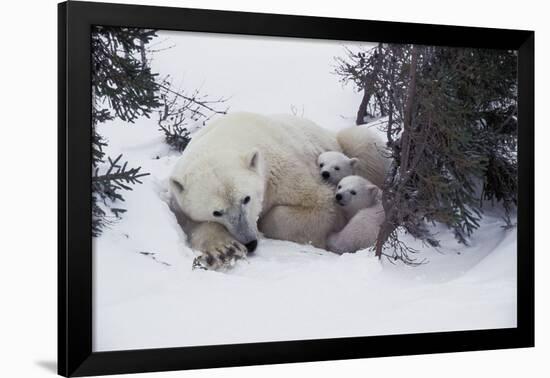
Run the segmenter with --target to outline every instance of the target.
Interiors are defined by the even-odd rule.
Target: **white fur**
[[[359,176],[348,176],[339,182],[336,190],[337,200],[344,210],[348,221],[347,225],[340,231],[329,236],[327,243],[331,250],[338,253],[352,252],[372,246],[375,242],[381,225],[384,221],[385,217],[383,208],[381,202],[381,196],[380,189],[367,180]]]
[[[357,158],[358,162],[354,167],[354,174],[364,177],[380,188],[384,183],[385,177],[390,165],[390,161],[388,155],[384,142],[377,131],[371,128],[364,126],[357,126],[341,130],[337,135],[338,142],[344,154],[348,156]]]
[[[380,194],[379,188],[368,180],[359,176],[354,175],[343,178],[336,186],[335,197],[338,203],[344,211],[347,220],[351,219],[358,211],[375,205],[379,198]]]
[[[226,256],[246,253],[245,244],[257,239],[260,231],[267,237],[310,244],[325,249],[328,235],[343,226],[344,218],[340,208],[335,204],[333,191],[320,178],[316,163],[317,156],[326,151],[341,151],[334,134],[303,118],[290,116],[265,116],[249,113],[233,113],[215,120],[195,136],[180,158],[170,178],[174,209],[182,226],[188,235],[192,247],[201,251],[215,262],[207,264],[212,268],[219,268],[223,263]],[[248,195],[251,200],[246,204],[242,203]],[[223,216],[214,216],[213,211],[219,211]]]
[[[328,182],[335,185],[343,178],[354,174],[354,166],[358,163],[358,158],[350,158],[344,154],[338,151],[328,151],[319,155],[317,161],[321,177]]]

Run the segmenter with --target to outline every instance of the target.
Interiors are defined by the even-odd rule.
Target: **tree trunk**
[[[371,94],[369,88],[371,86],[366,83],[365,82],[363,89],[363,97],[358,110],[357,115],[356,121],[356,125],[361,125],[365,123],[364,119],[367,114],[367,108],[370,100]]]
[[[417,49],[414,45],[411,52],[412,58],[411,56],[410,78],[409,85],[407,89],[407,97],[404,112],[403,132],[401,139],[401,163],[400,170],[401,178],[404,178],[409,167],[410,150],[411,146],[410,134],[412,125],[412,116],[414,99],[416,88],[416,78],[417,56]]]
[[[374,83],[376,79],[376,76],[380,70],[383,60],[383,44],[379,43],[377,47],[377,55],[375,64],[372,72],[366,78],[363,84],[363,97],[358,110],[356,120],[356,125],[361,125],[366,123],[364,119],[366,115],[368,115],[367,111],[368,105],[372,96],[375,95],[377,99],[380,106],[382,103],[378,94],[375,94],[376,90]],[[382,106],[381,107],[382,116],[384,116],[384,110]]]
[[[395,229],[395,225],[399,223],[399,219],[392,218],[399,218],[397,208],[401,198],[401,194],[400,190],[403,186],[404,182],[410,176],[407,171],[409,169],[410,147],[410,133],[414,100],[416,89],[417,51],[416,45],[412,47],[411,54],[411,61],[409,85],[407,89],[407,97],[404,112],[403,132],[401,136],[401,148],[399,174],[401,182],[398,183],[398,189],[392,202],[389,206],[383,206],[386,213],[386,218],[380,229],[375,246],[375,256],[381,258],[383,246]]]

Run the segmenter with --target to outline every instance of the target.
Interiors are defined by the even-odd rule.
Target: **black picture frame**
[[[527,31],[388,22],[281,15],[70,1],[58,4],[58,233],[58,374],[65,376],[79,376],[297,362],[496,349],[529,347],[534,346],[534,31]],[[92,255],[91,210],[91,197],[91,101],[90,38],[92,25],[105,25],[219,33],[353,41],[372,41],[518,50],[519,142],[519,181],[517,279],[517,328],[310,340],[299,340],[279,342],[103,352],[92,352]]]

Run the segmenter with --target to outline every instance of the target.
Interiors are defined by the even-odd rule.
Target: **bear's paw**
[[[247,248],[240,243],[234,240],[230,240],[225,242],[219,242],[209,246],[206,250],[201,252],[201,255],[195,258],[192,265],[193,269],[218,270],[225,270],[235,265],[236,261],[245,258],[247,254]]]

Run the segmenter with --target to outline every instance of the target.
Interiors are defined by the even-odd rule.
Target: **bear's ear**
[[[359,160],[357,159],[359,158],[354,158],[356,157],[350,159],[350,166],[353,167],[357,164]]]
[[[379,188],[375,185],[369,184],[366,185],[368,195],[372,198],[374,198],[377,196]]]
[[[170,185],[174,191],[174,192],[179,193],[181,193],[184,189],[183,185],[180,182],[173,178],[170,178]]]
[[[252,169],[253,171],[260,172],[261,156],[259,150],[255,148],[248,155],[246,161],[248,168]]]

